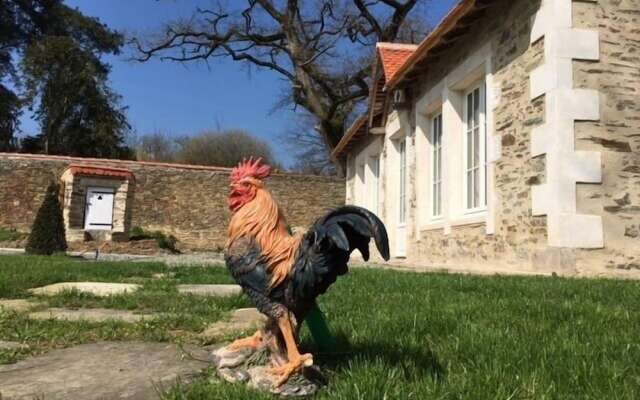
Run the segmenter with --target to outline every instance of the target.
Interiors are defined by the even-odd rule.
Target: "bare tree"
[[[317,125],[314,117],[305,113],[294,119],[291,129],[284,134],[282,138],[283,145],[288,149],[294,160],[293,164],[288,168],[293,172],[315,175],[337,175],[336,167],[330,156],[330,151],[316,129]]]
[[[272,165],[276,169],[281,168],[268,143],[253,136],[247,132],[240,130],[228,130],[223,132],[211,131],[206,131],[194,136],[181,138],[177,140],[180,146],[175,156],[175,160],[180,163],[226,167],[233,167],[245,158],[254,157],[261,157],[265,163]]]
[[[131,40],[141,62],[157,56],[164,60],[183,62],[208,60],[223,57],[272,71],[282,77],[288,86],[286,103],[301,107],[316,119],[317,130],[328,148],[333,148],[343,135],[349,117],[356,104],[368,96],[372,49],[377,41],[395,42],[403,35],[405,41],[420,39],[424,33],[416,34],[415,26],[422,27],[411,23],[410,12],[415,9],[420,0],[247,0],[238,7],[239,1],[230,2],[233,6],[219,4],[213,9],[197,9],[193,17],[189,19],[169,22],[155,38]]]
[[[178,149],[177,143],[169,137],[169,135],[161,131],[157,131],[150,134],[144,135],[139,139],[137,145],[135,146],[137,159],[143,161],[153,161],[172,162],[176,160],[176,153]]]

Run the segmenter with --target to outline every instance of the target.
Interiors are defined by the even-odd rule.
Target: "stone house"
[[[472,265],[489,269],[556,272],[566,274],[605,275],[640,269],[640,2],[633,0],[462,0],[418,46],[378,43],[368,113],[355,122],[332,153],[346,164],[346,202],[366,206],[380,214],[389,231],[392,255],[416,263],[443,265]]]

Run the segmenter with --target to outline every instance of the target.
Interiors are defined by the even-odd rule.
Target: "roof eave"
[[[367,127],[368,115],[364,114],[357,118],[347,131],[333,150],[331,155],[334,159],[338,159],[357,133],[362,129]]]
[[[447,15],[437,27],[419,44],[417,49],[413,53],[398,70],[392,78],[385,84],[385,90],[391,90],[398,86],[406,77],[416,64],[424,58],[435,45],[439,43],[443,36],[455,28],[459,20],[465,16],[476,6],[477,0],[461,0]]]

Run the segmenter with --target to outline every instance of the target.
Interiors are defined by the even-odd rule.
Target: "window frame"
[[[375,213],[377,217],[380,215],[381,191],[381,163],[382,163],[380,154],[376,154],[371,156],[372,174],[375,184],[373,189],[374,191],[373,199],[374,203],[371,211]]]
[[[428,208],[428,219],[432,222],[437,222],[443,219],[443,197],[444,193],[443,188],[444,178],[443,174],[444,162],[443,158],[444,152],[444,148],[443,143],[444,135],[443,114],[442,110],[439,110],[430,116],[428,121],[429,127],[429,157],[427,158],[429,162],[429,169],[428,194],[429,199]],[[436,169],[436,162],[440,162],[439,163]],[[438,138],[435,137],[438,133]]]
[[[379,215],[380,209],[380,196],[381,178],[380,174],[381,170],[381,154],[377,153],[367,155],[365,175],[369,173],[371,179],[367,179],[366,192],[366,197],[363,205],[372,212],[377,215]]]
[[[357,182],[356,195],[356,205],[366,207],[365,203],[367,194],[366,193],[367,189],[366,182],[366,170],[367,168],[365,163],[358,163],[356,169]]]
[[[462,133],[463,137],[462,144],[462,159],[463,163],[462,176],[463,193],[462,200],[463,205],[462,209],[465,215],[485,212],[487,209],[487,177],[488,168],[487,159],[487,129],[486,122],[487,118],[486,99],[486,85],[484,80],[480,80],[466,88],[463,93],[463,116],[462,125],[463,129]],[[469,114],[469,96],[473,96],[478,90],[478,117],[476,122],[475,117]],[[470,197],[469,189],[476,190],[477,183],[478,198]],[[472,164],[476,148],[478,153],[477,165],[470,166],[470,161]],[[478,128],[478,144],[475,143],[474,130]],[[469,126],[470,116],[474,125],[470,130]],[[470,186],[469,180],[470,176],[470,171],[473,181]],[[473,138],[471,147],[469,147],[469,138]],[[475,99],[472,98],[472,107],[475,107]],[[475,170],[477,170],[477,182],[474,174]]]
[[[398,227],[405,227],[407,224],[407,138],[405,137],[398,141],[399,172],[398,208]]]

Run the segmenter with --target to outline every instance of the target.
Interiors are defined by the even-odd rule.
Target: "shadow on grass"
[[[340,333],[336,337],[336,352],[323,352],[316,349],[312,343],[305,342],[302,347],[313,351],[314,357],[320,367],[332,370],[336,370],[349,365],[353,361],[357,360],[366,364],[373,364],[381,361],[385,364],[399,368],[407,380],[430,378],[440,380],[447,373],[435,353],[427,347],[394,345],[390,343],[372,341],[365,343],[351,344],[345,334]]]

